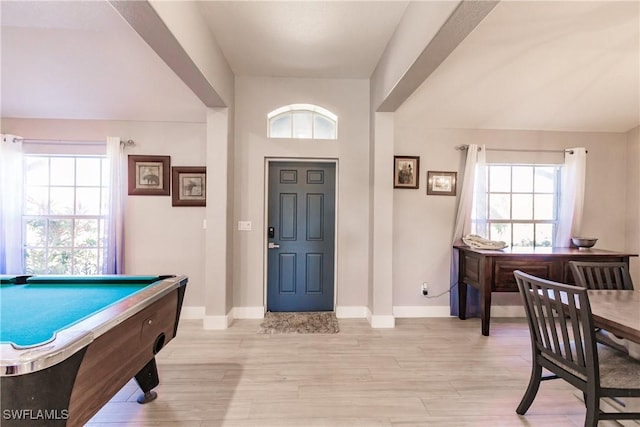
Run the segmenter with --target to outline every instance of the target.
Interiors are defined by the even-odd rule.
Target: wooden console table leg
[[[480,303],[482,330],[482,335],[489,336],[490,325],[491,305],[491,289],[487,290],[484,286],[481,286],[480,294]]]
[[[464,320],[466,319],[467,291],[467,284],[462,282],[458,282],[458,303],[459,319]]]

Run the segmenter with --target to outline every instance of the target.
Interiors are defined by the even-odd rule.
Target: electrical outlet
[[[428,294],[428,286],[427,282],[423,282],[421,288],[421,293],[423,296],[427,296]]]

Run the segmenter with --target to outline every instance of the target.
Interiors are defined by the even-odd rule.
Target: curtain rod
[[[2,140],[6,142],[23,142],[32,143],[49,144],[68,143],[72,144],[93,145],[104,145],[107,141],[85,140],[76,140],[54,139],[36,139],[24,138],[19,136],[7,134],[2,134]],[[135,142],[131,139],[125,140],[121,140],[121,145],[128,146],[135,146]]]
[[[542,149],[518,149],[496,148],[485,148],[485,151],[489,151],[512,152],[524,152],[547,153],[565,153],[574,154],[574,151],[571,149],[558,150]],[[464,151],[468,149],[469,145],[463,145],[461,146],[456,146],[455,149],[457,150]],[[482,147],[478,147],[478,151],[480,151]],[[587,154],[588,152],[586,149],[585,151]]]

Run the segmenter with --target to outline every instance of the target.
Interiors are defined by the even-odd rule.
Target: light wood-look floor
[[[420,426],[443,427],[500,427],[523,426],[575,427],[583,425],[585,411],[573,388],[561,380],[543,382],[537,398],[526,416],[519,416],[514,412],[527,385],[530,369],[530,341],[524,319],[492,319],[491,337],[480,335],[479,319],[436,318],[432,319],[397,319],[396,329],[372,329],[365,319],[339,319],[341,332],[334,335],[261,335],[256,333],[260,320],[236,320],[229,329],[222,331],[203,331],[198,321],[182,321],[177,336],[157,357],[161,384],[156,389],[159,395],[154,402],[144,405],[134,402],[140,390],[132,380],[88,424],[93,427],[135,426],[236,427],[320,427],[403,427]],[[614,422],[602,422],[599,426],[615,426]]]

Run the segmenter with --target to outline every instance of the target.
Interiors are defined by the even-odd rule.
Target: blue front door
[[[269,168],[268,223],[267,309],[271,311],[332,311],[334,307],[334,263],[335,229],[335,163],[271,162]]]

